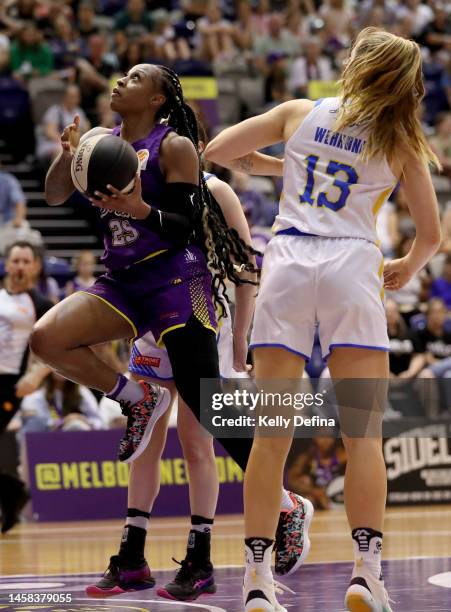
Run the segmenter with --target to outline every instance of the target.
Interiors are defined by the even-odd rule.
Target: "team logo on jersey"
[[[141,356],[141,355],[134,358],[134,363],[139,366],[140,365],[148,366],[153,367],[159,367],[161,362],[161,359],[156,357],[148,356]]]
[[[145,170],[147,167],[147,163],[150,155],[148,150],[146,149],[142,149],[137,152],[138,159],[140,164],[140,167],[141,171]]]

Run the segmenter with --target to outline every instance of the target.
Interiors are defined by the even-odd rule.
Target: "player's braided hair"
[[[199,163],[200,207],[198,213],[199,225],[196,229],[196,237],[204,241],[206,249],[207,263],[213,279],[212,289],[214,301],[217,306],[221,306],[222,314],[224,310],[220,295],[220,289],[225,297],[225,279],[227,278],[237,286],[244,283],[257,284],[256,282],[241,277],[239,273],[245,271],[258,274],[258,269],[251,263],[251,256],[261,254],[241,239],[237,231],[228,227],[221,210],[215,199],[212,198],[204,180],[201,163]],[[184,100],[182,88],[177,74],[167,67],[158,65],[161,92],[166,96],[166,100],[157,113],[156,119],[165,119],[170,126],[180,135],[189,138],[193,143],[197,152],[199,135],[197,120],[194,111]]]

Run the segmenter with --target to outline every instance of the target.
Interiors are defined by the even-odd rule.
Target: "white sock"
[[[145,517],[141,516],[138,516],[134,517],[126,517],[126,526],[130,525],[141,528],[147,530],[148,528],[149,521],[150,520]]]
[[[120,373],[115,386],[106,396],[114,400],[119,401],[123,400],[129,402],[133,405],[141,401],[144,396],[144,391],[141,385],[136,381],[128,379]]]
[[[355,563],[357,568],[362,561],[365,567],[376,580],[380,580],[382,575],[381,565],[382,549],[382,534],[369,528],[360,528],[352,530],[352,536],[354,548]]]
[[[254,570],[259,574],[271,576],[271,581],[272,579],[271,565],[273,545],[274,541],[263,537],[245,538],[245,553],[246,565],[245,569],[246,575],[251,571]]]
[[[287,490],[283,488],[282,490],[281,509],[282,510],[290,510],[294,507],[294,503],[290,496],[288,491]]]

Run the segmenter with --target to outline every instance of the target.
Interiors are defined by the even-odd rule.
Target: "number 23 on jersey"
[[[332,200],[329,192],[320,192],[314,195],[315,185],[315,172],[317,169],[319,157],[315,155],[310,155],[306,157],[307,168],[306,166],[307,178],[306,185],[304,191],[299,197],[302,204],[306,203],[312,206],[316,204],[319,207],[325,207],[336,212],[344,207],[350,194],[350,187],[358,182],[358,175],[356,171],[353,167],[343,163],[332,160],[329,161],[326,170],[326,174],[336,178],[333,182],[333,187],[337,188],[338,192],[336,199]]]

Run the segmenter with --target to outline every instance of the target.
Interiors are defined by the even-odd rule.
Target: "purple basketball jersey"
[[[111,270],[122,269],[173,247],[170,241],[164,239],[147,227],[146,221],[137,220],[125,213],[107,211],[99,208],[100,222],[104,238],[105,251],[101,259],[106,268]],[[158,123],[151,131],[147,137],[131,144],[136,151],[140,162],[143,200],[154,208],[163,209],[162,201],[165,184],[165,180],[159,165],[159,154],[161,142],[173,128]],[[120,125],[112,130],[114,135],[120,136]]]

